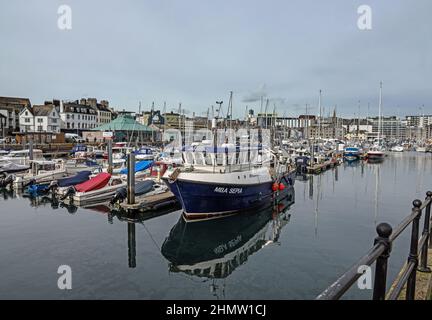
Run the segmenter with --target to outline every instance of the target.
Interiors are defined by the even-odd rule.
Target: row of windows
[[[79,113],[77,116],[77,120],[94,121],[96,120],[96,116],[84,115],[83,114],[81,119],[80,115],[81,116]],[[75,119],[75,115],[73,113],[72,115],[68,114],[66,115],[66,119]]]
[[[25,118],[24,122],[26,123],[30,123],[31,118],[30,120],[30,118]],[[38,118],[37,121],[39,123],[43,123],[43,119],[42,118]],[[57,118],[53,118],[52,120],[51,118],[52,123],[57,123]]]
[[[95,111],[93,109],[83,108],[75,107],[71,107],[71,112],[74,112],[87,113],[86,111],[88,110],[88,113],[94,114],[95,114]]]
[[[96,127],[96,124],[91,124],[83,123],[82,126],[79,122],[76,127],[78,129],[91,129]],[[75,129],[75,123],[73,122],[67,122],[66,124],[66,128],[69,129]]]

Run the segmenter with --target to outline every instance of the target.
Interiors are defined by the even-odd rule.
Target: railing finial
[[[376,228],[376,230],[380,238],[389,238],[392,232],[393,231],[391,226],[387,223],[380,223]]]
[[[422,204],[422,201],[418,199],[417,199],[413,201],[413,206],[416,208],[420,208]]]
[[[426,196],[428,197],[432,197],[432,191],[427,191]]]

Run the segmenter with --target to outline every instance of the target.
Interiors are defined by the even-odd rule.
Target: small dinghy
[[[25,171],[30,169],[30,166],[26,165],[18,164],[16,163],[10,162],[5,164],[0,167],[0,173],[12,173]]]

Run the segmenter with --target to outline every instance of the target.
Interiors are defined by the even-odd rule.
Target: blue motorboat
[[[344,159],[347,161],[356,161],[360,159],[360,149],[357,147],[348,147],[344,149]]]

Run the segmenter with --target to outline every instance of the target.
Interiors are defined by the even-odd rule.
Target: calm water
[[[117,215],[100,206],[86,209],[66,208],[52,204],[48,198],[33,199],[0,191],[0,298],[77,299],[95,298],[190,299],[312,299],[349,267],[372,246],[376,223],[386,221],[394,226],[408,214],[414,197],[423,199],[427,189],[431,189],[431,154],[404,153],[390,155],[383,164],[361,164],[349,166],[344,165],[308,180],[296,182],[294,190],[287,190],[288,198],[277,207],[208,222],[185,224],[179,211],[148,219]],[[408,251],[408,232],[395,245],[390,261],[390,279],[394,279],[397,271],[405,261]],[[62,291],[57,288],[57,267],[68,264],[72,269],[73,290]],[[367,298],[371,294],[355,288],[347,294],[346,298]]]

